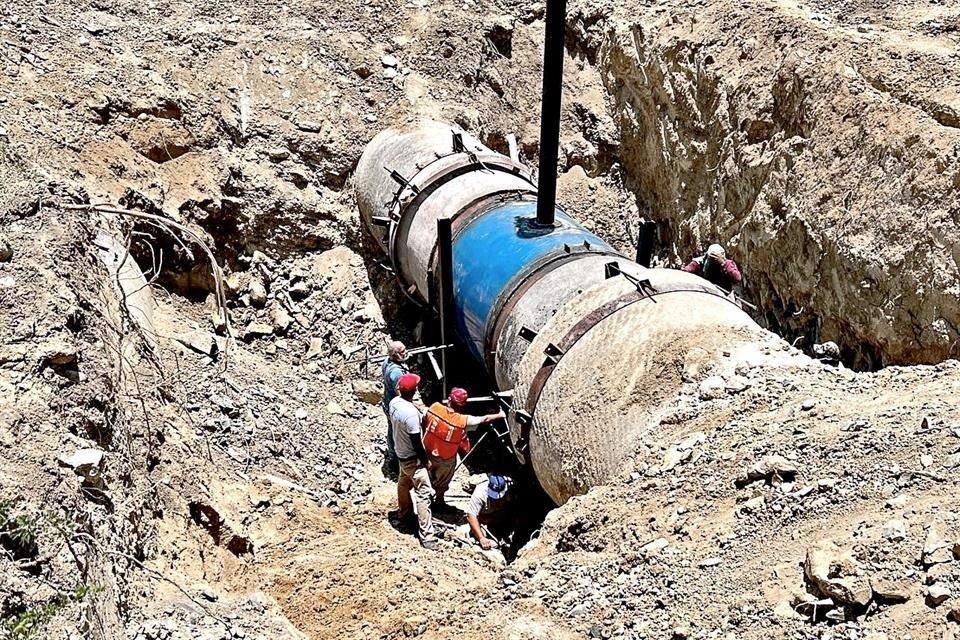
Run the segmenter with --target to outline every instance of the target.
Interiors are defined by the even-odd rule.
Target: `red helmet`
[[[468,400],[468,394],[466,390],[458,387],[459,388],[453,388],[450,393],[448,402],[451,407],[461,407],[465,406]]]
[[[411,395],[416,392],[421,379],[419,375],[411,373],[405,373],[400,376],[397,386],[398,390],[401,395]]]

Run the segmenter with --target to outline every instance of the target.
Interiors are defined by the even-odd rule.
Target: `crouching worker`
[[[437,542],[432,521],[431,502],[434,495],[427,468],[428,460],[421,438],[421,414],[413,402],[420,379],[417,374],[406,373],[401,375],[397,384],[398,395],[391,400],[389,407],[389,417],[393,433],[395,448],[399,464],[398,493],[398,517],[401,523],[410,517],[415,508],[419,529],[420,540],[423,547],[432,550],[437,549]],[[411,494],[411,488],[415,496],[415,506]]]
[[[480,425],[502,419],[506,416],[502,411],[484,416],[474,416],[463,414],[468,400],[468,393],[463,388],[453,388],[449,395],[447,406],[437,402],[430,406],[423,420],[424,433],[423,442],[430,464],[429,469],[432,487],[436,493],[434,508],[438,511],[450,510],[444,497],[455,472],[458,452],[465,457],[470,451],[468,432]]]
[[[499,546],[499,542],[490,531],[491,529],[496,532],[505,531],[509,525],[508,508],[511,499],[510,488],[513,480],[506,476],[490,474],[486,481],[479,483],[473,493],[467,511],[467,520],[471,533],[482,549],[488,550]]]

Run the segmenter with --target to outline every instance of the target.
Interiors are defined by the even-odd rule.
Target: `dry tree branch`
[[[147,566],[133,555],[117,550],[103,548],[93,536],[84,532],[75,532],[75,538],[80,538],[84,540],[98,552],[107,555],[123,558],[130,562],[154,577],[170,584],[201,609],[206,615],[222,624],[229,629],[227,621],[221,616],[213,612],[205,604],[190,593],[183,587],[175,581],[156,569]]]
[[[157,215],[144,212],[125,209],[104,204],[94,204],[72,205],[64,204],[60,206],[66,210],[93,211],[104,213],[131,217],[147,221],[163,228],[176,238],[171,230],[176,230],[194,240],[203,250],[209,260],[216,287],[216,293],[219,315],[225,327],[228,338],[232,336],[226,302],[226,297],[223,273],[212,251],[207,245],[202,237],[188,227],[180,223]]]

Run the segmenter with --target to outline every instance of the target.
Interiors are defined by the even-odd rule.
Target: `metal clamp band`
[[[585,247],[580,250],[565,252],[559,251],[550,253],[528,266],[512,280],[494,303],[493,308],[498,310],[485,331],[485,341],[488,370],[494,373],[495,367],[496,348],[507,320],[517,303],[523,298],[527,291],[549,273],[573,260],[577,260],[587,256],[601,256],[622,257],[614,252]]]
[[[434,192],[437,188],[461,175],[477,170],[493,170],[519,176],[531,185],[531,189],[535,190],[528,170],[507,157],[492,152],[483,154],[465,151],[440,156],[423,167],[412,177],[406,180],[400,185],[388,210],[389,226],[385,242],[388,256],[392,267],[399,278],[400,271],[396,259],[395,245],[398,226],[408,208],[422,202]],[[452,155],[461,156],[453,161],[448,160]]]
[[[579,320],[564,336],[557,345],[549,344],[545,350],[546,359],[531,382],[524,407],[527,414],[533,416],[541,395],[550,377],[564,355],[587,333],[595,326],[608,317],[637,302],[644,300],[655,302],[654,298],[664,294],[685,292],[692,293],[702,293],[723,299],[733,304],[726,296],[705,286],[701,288],[692,288],[687,284],[675,287],[668,284],[660,289],[633,290],[603,304]]]

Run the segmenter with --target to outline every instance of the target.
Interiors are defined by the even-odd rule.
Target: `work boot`
[[[438,541],[435,539],[426,540],[421,542],[422,547],[428,550],[432,551],[436,551],[438,548]]]

